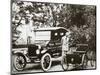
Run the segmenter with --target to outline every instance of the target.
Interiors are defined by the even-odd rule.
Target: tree
[[[12,27],[13,37],[14,35],[14,38],[16,33],[16,37],[17,39],[15,41],[19,38],[19,34],[23,33],[22,32],[17,30],[18,27],[21,26],[25,25],[29,25],[31,19],[33,22],[33,27],[38,27],[36,28],[43,27],[63,27],[71,30],[75,35],[73,35],[75,40],[79,42],[77,43],[81,43],[83,42],[82,40],[84,39],[84,43],[88,43],[86,42],[90,40],[91,39],[95,39],[93,38],[97,35],[95,34],[96,32],[96,8],[95,6],[87,5],[78,5],[66,4],[50,3],[30,2],[19,1],[13,0],[12,5],[13,9],[12,7]],[[96,41],[94,40],[93,40],[94,42]]]

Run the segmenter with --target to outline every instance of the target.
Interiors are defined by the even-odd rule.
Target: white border
[[[10,0],[1,0],[0,3],[0,75],[10,75],[10,65],[11,67],[10,60]],[[98,12],[97,17],[97,36],[98,34],[97,39],[98,37],[97,44],[97,70],[80,71],[75,71],[65,72],[45,73],[41,73],[41,75],[53,75],[51,74],[58,75],[56,74],[60,75],[62,74],[64,75],[68,74],[66,75],[99,75],[100,71],[99,72],[100,68],[100,52],[99,48],[100,50],[99,43],[100,45],[99,40],[100,42],[99,38],[100,38],[99,34],[100,28],[99,30],[100,26],[100,20],[99,22],[100,18],[100,0],[47,0],[49,1],[45,0],[30,0],[32,1],[45,2],[49,2],[62,3],[77,4],[81,4],[88,5],[86,4],[91,5],[96,5],[97,7],[97,11],[98,9],[97,14]]]

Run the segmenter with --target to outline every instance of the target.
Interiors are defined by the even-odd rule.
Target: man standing
[[[68,31],[70,32],[66,32],[65,36],[63,36],[61,40],[62,46],[62,56],[66,56],[65,55],[69,50],[69,45],[70,33],[72,32]]]

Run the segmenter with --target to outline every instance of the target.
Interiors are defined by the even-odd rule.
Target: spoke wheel
[[[87,54],[88,62],[90,62],[89,66],[91,67],[95,67],[96,63],[95,65],[96,59],[96,55],[95,51],[88,51]]]
[[[96,56],[94,51],[92,51],[91,54],[91,58],[90,63],[91,67],[94,67],[95,65],[95,60]]]
[[[18,55],[20,56],[16,55],[14,56],[14,60],[13,64],[15,68],[17,71],[21,71],[25,68],[26,64],[26,60],[25,60],[24,56]]]
[[[43,55],[41,59],[41,66],[44,72],[45,70],[45,72],[48,71],[50,69],[52,61],[51,62],[51,57],[49,53],[47,53]]]
[[[67,61],[67,57],[65,56],[63,56],[62,59],[61,64],[64,71],[68,70],[69,65],[68,65]]]
[[[87,59],[85,53],[82,58],[82,68],[85,69],[86,69],[87,65]]]

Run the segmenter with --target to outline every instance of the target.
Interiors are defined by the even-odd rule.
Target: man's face
[[[70,32],[66,32],[66,37],[70,37],[70,35],[71,37]]]
[[[66,32],[66,36],[70,35],[69,34],[69,32]]]

